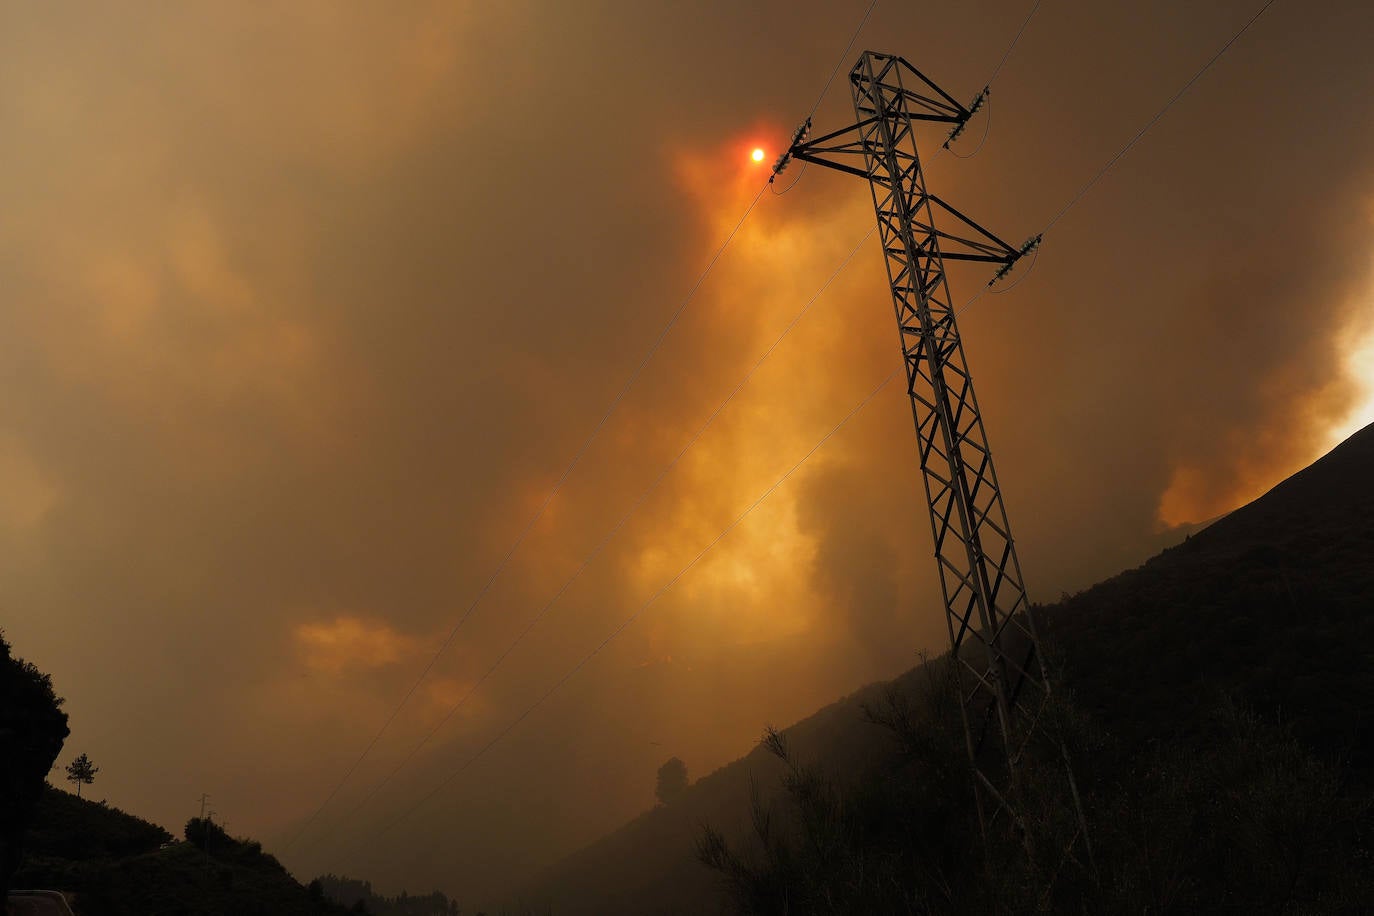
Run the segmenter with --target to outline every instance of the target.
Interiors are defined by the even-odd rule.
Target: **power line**
[[[835,77],[843,66],[846,59],[852,47],[878,4],[880,0],[872,0],[869,6],[836,62],[825,83],[820,94],[811,109],[807,119],[814,117],[828,92]],[[782,196],[792,190],[801,180],[807,168],[805,162],[793,181],[780,191],[773,189],[774,196]],[[768,187],[773,187],[771,179]]]
[[[993,71],[990,77],[986,80],[985,85],[989,86],[995,81],[1016,47],[1029,24],[1041,5],[1042,0],[1036,0]]]
[[[751,367],[647,488],[643,491],[558,590],[540,609],[516,638],[486,671],[411,750],[389,774],[376,784],[341,820],[347,821],[360,811],[381,789],[403,770],[468,701],[471,697],[535,628],[568,590],[575,583],[609,543],[695,445],[837,278],[877,230],[872,227],[858,242],[818,289],[792,318],[775,340],[764,350]]]
[[[376,784],[341,820],[349,820],[376,796],[378,792],[406,767],[448,722],[546,615],[551,608],[580,577],[606,546],[709,428],[728,405],[745,386],[846,267],[877,230],[871,227],[764,352],[672,460],[660,472],[657,478],[639,495],[631,506],[593,549],[549,601],[545,603],[514,641],[507,647],[488,670],[478,679],[392,771]]]
[[[684,298],[612,401],[537,510],[526,524],[489,578],[453,627],[447,637],[376,733],[321,804],[287,842],[283,850],[289,850],[329,804],[375,747],[454,640],[459,630],[488,593],[490,589],[563,486],[660,347],[738,232],[763,196],[765,186],[759,189],[736,224],[715,252]]]
[[[886,385],[896,373],[895,369],[893,374],[888,376],[880,386],[851,411],[841,423],[829,433],[776,483],[771,487],[741,516],[733,522],[700,554],[695,558],[664,587],[658,592],[642,607],[585,658],[519,717],[475,755],[465,762],[462,767],[422,799],[420,803],[410,809],[398,819],[387,826],[387,830],[407,817],[422,804],[439,791],[473,762],[485,753],[564,683],[568,680],[632,622],[668,588],[690,569],[717,543],[774,490],[846,423],[856,413],[872,399],[882,387]],[[1269,0],[1246,22],[1244,26],[1227,41],[1169,100],[1136,134],[1121,150],[1110,159],[1070,201],[1061,208],[1045,227],[1045,233],[1056,224],[1073,206],[1077,204],[1093,185],[1123,157],[1164,115],[1244,34],[1277,0]],[[1011,44],[996,68],[989,83],[996,78],[1025,29],[1026,25],[1039,7],[1039,2],[1037,2],[1013,39]],[[956,311],[956,315],[961,314],[976,303],[989,290],[985,287],[967,301]],[[845,260],[840,269],[851,260],[858,250],[857,246]],[[761,363],[762,358],[750,372],[750,376]],[[780,337],[773,346],[782,341]],[[675,462],[681,458],[681,452]],[[865,242],[869,236],[865,236]],[[833,274],[831,280],[835,279]],[[772,351],[771,346],[768,353]]]
[[[972,111],[976,112],[984,106],[988,109],[984,116],[984,131],[977,147],[971,154],[963,155],[954,152],[951,145],[964,125],[959,125],[942,146],[940,150],[947,150],[957,158],[966,160],[974,158],[981,150],[986,142],[990,133],[990,99],[991,87],[1000,74],[1039,8],[1042,0],[1036,0],[1012,38],[998,62],[984,83],[984,87],[974,101]]]
[[[685,575],[712,549],[840,430],[898,374],[895,369],[809,451],[685,566],[598,645],[493,738],[436,786],[400,815],[385,825],[376,835],[380,837],[411,816],[490,750],[582,669]],[[1277,0],[1268,0],[1165,104],[1055,215],[1046,225],[1043,235],[1083,198],[1086,194],[1249,29]],[[994,72],[993,79],[999,73],[1039,5],[1037,1]],[[987,291],[986,286],[960,307],[955,314],[961,314],[976,303]],[[857,248],[846,258],[845,265],[855,255]]]
[[[1090,191],[1165,115],[1221,58],[1263,15],[1278,0],[1268,0],[1209,58],[1123,146],[1100,167],[1078,191],[1056,212],[1036,237],[1036,251],[1026,275],[1034,268],[1039,256],[1038,240],[1049,232],[1062,218],[1086,196]],[[985,288],[958,309],[956,316],[971,307],[984,294]],[[993,292],[1006,292],[1020,284],[1026,278],[1023,276],[1010,286]]]
[[[714,422],[717,417],[747,383],[848,264],[876,230],[871,228],[842,261],[816,293],[808,301],[691,438],[686,445],[661,471],[653,483],[639,495],[629,509],[593,549],[574,572],[489,668],[464,694],[393,770],[375,785],[341,820],[345,821],[352,818],[410,763],[494,672],[544,617],[551,608],[581,575],[644,502],[649,497]],[[981,296],[981,291],[965,308]],[[782,194],[796,185],[795,181]]]
[[[287,841],[283,850],[289,850],[318,818],[376,746],[452,643],[461,627],[485,597],[496,580],[555,498],[662,344],[757,205],[769,184],[765,183],[756,193],[735,225],[714,253],[682,301],[576,453],[535,513],[526,524],[491,575],[452,628],[449,634],[372,738],[323,801]],[[880,0],[872,0],[827,80],[812,109],[813,114],[819,107],[845,58]]]
[[[432,789],[398,816],[370,836],[380,838],[416,812],[490,750],[582,669],[669,590],[804,464],[839,432],[901,372],[903,367],[896,367],[793,465],[684,566],[636,610],[500,732]]]
[[[630,508],[594,548],[568,580],[536,614],[516,640],[505,649],[495,662],[391,772],[370,790],[367,795],[343,819],[349,819],[363,807],[424,748],[543,618],[551,608],[584,571],[712,424],[720,413],[753,376],[765,361],[852,259],[874,231],[872,228],[845,258],[817,292],[792,320],[782,333],[751,368],[679,453],[660,473],[656,480],[635,501]],[[646,364],[762,196],[762,187],[725,241],[712,258],[677,312],[606,413],[572,463],[477,599],[455,627],[449,638],[428,665],[383,727],[345,776],[345,777],[305,825],[308,826],[336,794],[380,738],[432,668],[438,658],[447,648],[458,628],[503,568],[526,534],[538,519],[564,481]],[[880,1],[873,0],[851,35],[809,113],[814,117],[853,46]],[[1000,73],[1039,7],[1040,0],[1037,0],[1011,40],[984,86],[990,86]],[[783,191],[774,193],[780,195],[789,191],[799,182],[805,169]],[[979,150],[986,141],[989,127],[986,126]],[[965,308],[982,295],[981,291]],[[298,832],[293,843],[303,830]],[[771,187],[771,181],[765,187]]]
[[[878,4],[879,0],[872,0],[858,26],[854,31],[827,79],[819,96],[811,109],[809,116],[814,116],[829,90],[835,77],[843,66],[850,50]]]
[[[802,167],[793,181],[780,191],[774,188],[772,193],[776,196],[781,196],[787,193],[795,187],[800,181],[806,170],[808,163],[803,163]],[[773,187],[770,182],[770,187]]]
[[[1041,248],[1037,245],[1032,255],[1031,261],[1029,265],[1021,275],[1015,281],[1008,285],[1001,288],[986,287],[988,291],[995,295],[999,295],[1007,293],[1013,290],[1020,285],[1030,276],[1038,262]],[[965,308],[972,304],[972,300],[964,305]]]
[[[666,476],[680,461],[681,459],[693,447],[702,434],[707,430],[717,416],[751,378],[757,370],[838,274],[849,263],[865,241],[871,236],[872,230],[860,241],[816,294],[808,302],[773,344],[764,353],[722,403],[720,404],[706,422],[689,441],[688,443],[668,465],[661,471],[659,477],[644,491],[631,507],[620,519],[607,535],[598,544],[588,556],[574,574],[571,576],[548,603],[536,614],[532,621],[510,646],[507,648],[497,660],[434,728],[433,728],[407,756],[397,768],[377,785],[354,810],[355,812],[368,801],[414,757],[452,717],[471,695],[500,665],[504,660],[523,640],[534,627],[542,620],[552,606],[581,574],[605,546],[623,526],[647,497],[654,492]],[[1046,225],[1042,235],[1050,230],[1074,206],[1085,196],[1092,187],[1153,127],[1167,112],[1226,52],[1277,0],[1269,0],[1251,17],[1241,29],[1233,36],[1200,68],[1136,134],[1134,137],[1106,163],[1080,190],[1070,201],[1064,205]],[[649,352],[604,416],[593,434],[592,439],[600,430],[628,389],[637,378],[689,301],[699,288],[723,251],[728,246],[745,220],[757,204],[758,200],[762,197],[762,188],[751,202],[745,213],[708,264],[702,275],[692,289],[687,298],[670,320],[669,325],[660,334]],[[1036,13],[1040,5],[1040,0],[1037,0],[1025,18],[993,71],[987,82],[988,85],[994,82],[1009,59],[1016,45],[1018,44],[1030,21]],[[824,97],[827,94],[835,76],[842,65],[844,56],[846,55],[879,1],[875,0],[869,7],[855,32],[853,34],[847,44],[840,60],[827,79],[820,96],[812,109],[812,115],[818,108]],[[507,732],[532,711],[533,707],[523,714],[502,733],[467,763],[464,764],[464,769],[479,756],[483,754]],[[551,690],[537,701],[536,706],[574,674],[590,659],[590,656],[580,663],[572,671],[550,689]],[[956,311],[956,315],[961,314],[977,302],[987,289],[981,290]],[[600,647],[593,651],[593,656],[628,625],[628,622],[612,634]],[[741,517],[712,542],[712,546],[737,525]],[[580,451],[574,460],[574,466],[590,443],[590,438]],[[765,493],[764,497],[760,497],[759,502],[779,484],[776,484]],[[799,467],[801,462],[790,470],[784,479]],[[428,666],[419,680],[421,681],[432,665]],[[873,395],[860,404],[856,411],[861,408]],[[631,621],[643,611],[643,608],[631,618]],[[675,582],[683,574],[679,573],[672,581]],[[820,444],[824,444],[829,435],[833,435],[834,429]],[[979,147],[986,140],[986,128],[983,141],[980,141]],[[700,558],[700,554],[689,566],[689,568]],[[1022,281],[1019,280],[1008,289],[1013,288]],[[746,511],[746,516],[754,507],[752,506]],[[650,599],[653,602],[661,592]],[[401,820],[408,816],[410,812],[402,816]],[[419,681],[410,691],[412,694]],[[884,384],[891,379],[884,380]],[[790,184],[787,190],[792,189]],[[523,539],[524,533],[522,532],[521,538]],[[564,479],[568,476],[565,472]],[[540,515],[544,507],[540,509]],[[561,479],[558,486],[561,486]],[[550,494],[550,501],[553,494]],[[547,506],[548,500],[544,503]],[[1032,267],[1034,266],[1034,261],[1032,262]],[[450,780],[446,780],[444,785]],[[407,699],[410,697],[408,692]],[[391,720],[388,720],[388,726]],[[959,158],[968,158],[968,157]]]
[[[940,151],[947,151],[958,159],[967,160],[974,158],[981,150],[989,137],[991,117],[990,113],[991,103],[990,93],[988,95],[983,106],[986,110],[984,114],[984,130],[977,147],[970,153],[966,155],[955,152],[951,144],[942,147]]]
[[[1101,167],[1077,193],[1055,215],[1044,228],[1043,232],[1047,232],[1071,209],[1085,196],[1088,192],[1170,109],[1254,24],[1278,0],[1267,0],[1255,14],[1208,60],[1122,148]]]

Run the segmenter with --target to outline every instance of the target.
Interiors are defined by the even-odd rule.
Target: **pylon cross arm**
[[[935,195],[923,194],[916,203],[918,207],[928,201],[932,215],[936,211],[949,218],[958,228],[958,233],[939,229],[932,224],[920,226],[924,231],[939,238],[941,256],[947,260],[979,262],[1001,265],[1005,270],[1027,253],[1027,249],[1013,246]],[[839,131],[795,143],[788,151],[787,157],[846,173],[885,185],[881,178],[870,173],[868,165],[874,154],[870,128],[880,117],[875,115],[858,121],[854,124]],[[856,162],[865,163],[861,168]]]

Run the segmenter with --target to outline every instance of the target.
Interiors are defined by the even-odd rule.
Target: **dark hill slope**
[[[1078,703],[1130,746],[1197,726],[1193,713],[1223,691],[1235,695],[1259,711],[1281,718],[1314,750],[1347,760],[1353,775],[1368,780],[1374,767],[1371,713],[1374,709],[1374,429],[1372,425],[1262,497],[1144,564],[1044,610],[1042,617],[1049,640],[1060,654]]]
[[[82,861],[138,855],[156,850],[173,839],[172,835],[159,826],[105,804],[85,799],[51,786],[45,786],[34,822],[25,839],[28,862],[58,860]]]
[[[346,911],[303,886],[255,842],[229,838],[216,825],[208,854],[203,848],[204,832],[195,835],[199,842],[173,842],[170,834],[161,827],[109,806],[83,799],[49,786],[40,799],[26,843],[26,858],[15,878],[16,886],[57,889],[75,894],[73,904],[78,916],[288,916],[332,916]],[[193,819],[187,830],[202,822]]]
[[[1086,710],[1128,756],[1162,740],[1203,735],[1218,695],[1235,695],[1266,717],[1279,717],[1319,754],[1348,761],[1355,779],[1370,778],[1370,713],[1374,705],[1374,427],[1369,427],[1264,496],[1138,567],[1038,612],[1079,707]],[[758,749],[697,782],[674,805],[653,810],[552,868],[524,895],[524,904],[562,914],[596,913],[657,914],[721,912],[724,904],[712,875],[694,861],[693,844],[703,822],[737,833],[745,830],[752,780],[766,791],[777,785],[780,764]],[[799,758],[820,761],[829,772],[854,773],[885,747],[886,734],[864,720],[862,705],[883,695],[876,684],[832,705],[786,730]],[[909,683],[924,676],[918,668],[897,680]]]
[[[67,716],[61,709],[63,701],[56,696],[50,678],[31,664],[13,655],[9,644],[0,630],[0,901],[4,900],[14,872],[22,858],[24,834],[43,791],[45,780],[69,733]]]
[[[693,856],[694,844],[704,822],[736,834],[746,829],[752,783],[767,795],[773,795],[783,768],[777,759],[757,747],[752,753],[696,781],[673,804],[648,811],[624,827],[555,865],[525,896],[520,905],[541,914],[547,908],[554,914],[630,914],[658,916],[723,912],[723,899],[711,877]],[[850,772],[863,767],[869,757],[886,747],[887,736],[861,716],[864,703],[880,703],[885,685],[870,685],[786,729],[788,740],[801,759],[822,760],[829,771]],[[919,669],[898,680],[920,677]]]

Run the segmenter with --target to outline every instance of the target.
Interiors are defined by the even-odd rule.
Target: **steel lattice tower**
[[[775,168],[776,173],[791,157],[866,178],[870,186],[898,325],[957,679],[967,748],[974,774],[979,820],[984,836],[1004,816],[1019,824],[1018,768],[1050,692],[1013,539],[959,332],[945,269],[945,261],[987,262],[1006,269],[1032,247],[1014,248],[929,192],[916,145],[917,122],[947,122],[957,132],[972,114],[901,57],[865,51],[850,74],[857,123],[812,139],[808,120]],[[1071,771],[1068,776],[1078,814],[1079,838],[1087,840]],[[937,216],[954,231],[937,228]]]

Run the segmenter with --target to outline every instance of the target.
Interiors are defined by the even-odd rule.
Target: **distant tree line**
[[[411,895],[404,891],[396,896],[386,896],[375,893],[370,882],[326,873],[309,883],[313,894],[316,888],[326,898],[360,913],[366,913],[372,916],[460,916],[461,911],[457,903],[438,891],[425,895]]]

